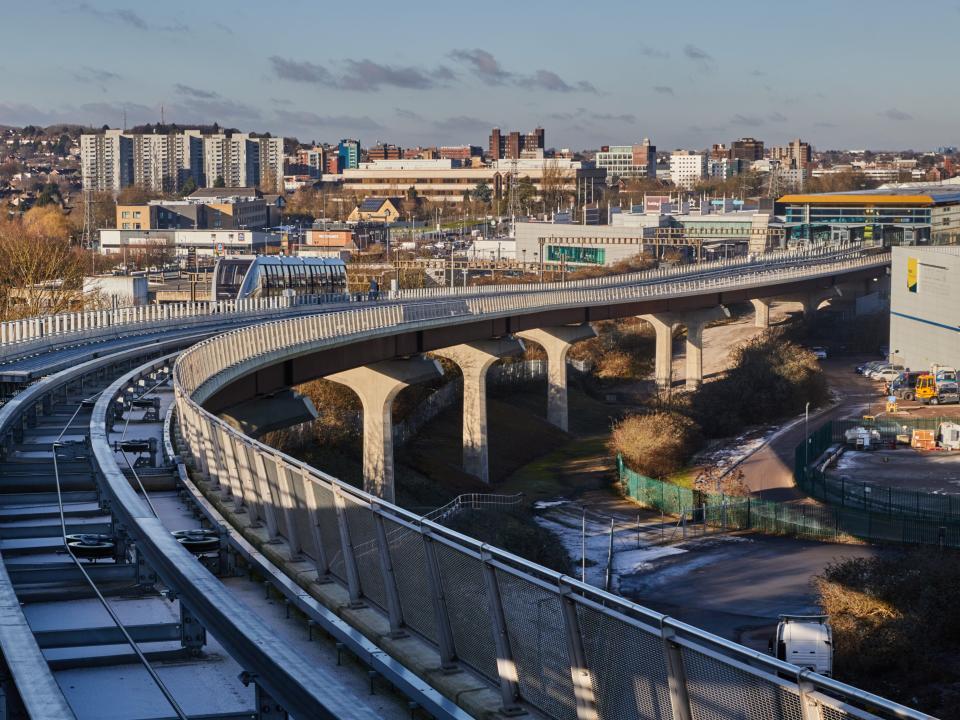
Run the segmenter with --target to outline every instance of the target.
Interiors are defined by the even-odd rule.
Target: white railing
[[[170,328],[182,328],[202,325],[226,318],[241,320],[313,311],[318,304],[345,305],[351,304],[351,296],[333,295],[277,297],[211,302],[194,302],[136,306],[112,309],[61,313],[0,323],[0,363],[53,348],[58,348],[159,331]]]
[[[311,306],[323,303],[350,303],[366,297],[365,293],[356,294],[280,297],[211,302],[189,302],[60,313],[4,322],[0,322],[0,362],[71,343],[80,344],[175,327],[205,324],[213,316],[259,317],[267,313],[303,311]],[[564,289],[592,289],[655,283],[678,279],[739,272],[745,269],[756,271],[788,266],[799,267],[818,263],[825,259],[836,260],[859,255],[859,248],[853,245],[797,251],[778,251],[755,257],[713,261],[691,265],[656,269],[627,274],[563,282],[401,290],[394,293],[382,293],[381,300],[405,300],[466,297],[483,297],[508,293],[541,293]]]
[[[559,289],[534,295],[526,293],[382,307],[280,321],[231,332],[197,344],[178,358],[174,371],[177,418],[189,458],[202,475],[267,528],[268,535],[314,561],[319,574],[341,583],[351,598],[381,612],[392,630],[412,630],[434,646],[442,666],[461,662],[500,688],[505,708],[520,698],[548,717],[645,718],[709,717],[724,720],[803,720],[812,717],[873,719],[877,717],[928,718],[924,714],[741,646],[475,540],[367,494],[243,434],[203,409],[200,403],[237,373],[328,344],[341,344],[418,327],[461,322],[465,317],[500,315],[746,287],[762,286],[877,266],[885,259],[858,258],[826,263],[815,271],[779,269],[724,278],[694,278],[655,286]]]
[[[427,327],[458,323],[470,318],[491,318],[569,308],[603,306],[756,288],[760,297],[774,295],[776,285],[803,279],[809,280],[885,265],[888,261],[886,254],[831,260],[812,266],[786,266],[727,274],[693,277],[656,283],[583,288],[560,287],[535,293],[514,292],[478,297],[451,298],[437,301],[382,305],[334,313],[306,315],[235,330],[197,344],[178,363],[180,381],[186,392],[203,402],[217,389],[254,365],[262,365],[280,358],[292,347],[300,354],[334,344],[380,334],[388,335]]]

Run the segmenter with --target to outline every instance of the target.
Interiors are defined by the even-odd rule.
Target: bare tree
[[[50,229],[41,223],[29,224],[18,218],[0,222],[0,318],[7,320],[65,311],[75,307],[82,302],[84,269],[86,265],[84,254],[78,249],[71,246],[65,237],[50,234]]]

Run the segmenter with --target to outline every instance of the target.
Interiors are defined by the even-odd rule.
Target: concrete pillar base
[[[658,390],[663,391],[672,387],[673,329],[678,326],[683,326],[687,328],[686,351],[686,388],[693,390],[702,385],[702,336],[704,327],[709,323],[730,316],[730,311],[722,305],[713,308],[679,313],[670,312],[641,315],[640,319],[650,323],[654,328],[656,336],[655,365],[655,377]]]
[[[711,322],[730,317],[730,310],[722,305],[715,308],[683,314],[679,322],[687,327],[686,352],[686,374],[685,385],[688,390],[696,390],[702,384],[703,378],[702,347],[703,328]]]
[[[656,340],[655,353],[655,378],[657,389],[661,391],[668,390],[672,385],[673,333],[676,322],[673,313],[666,313],[646,314],[637,317],[653,325]]]
[[[770,309],[773,302],[768,299],[752,299],[750,301],[754,308],[755,314],[755,327],[762,328],[769,328],[770,322]]]
[[[534,342],[542,347],[547,354],[548,364],[548,394],[547,421],[564,431],[569,430],[568,413],[567,380],[566,359],[571,345],[577,341],[591,338],[596,336],[594,329],[588,324],[570,326],[560,326],[527,330],[516,333],[516,337]]]
[[[463,375],[463,469],[484,482],[489,484],[489,456],[487,422],[486,374],[490,367],[500,358],[522,353],[523,347],[520,342],[512,338],[481,341],[453,346],[433,352],[456,363]]]
[[[392,404],[398,393],[407,386],[433,379],[442,375],[442,370],[436,361],[419,357],[406,360],[391,360],[380,362],[330,375],[326,379],[347,386],[359,396],[363,410],[363,463],[364,491],[393,503],[395,498],[392,424]]]

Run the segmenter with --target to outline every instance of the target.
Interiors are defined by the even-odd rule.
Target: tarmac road
[[[873,557],[887,551],[875,546],[826,543],[752,534],[709,538],[677,545],[690,551],[653,560],[642,572],[621,577],[619,592],[628,598],[653,609],[761,651],[766,651],[768,638],[774,629],[780,614],[815,614],[819,612],[813,577],[820,574],[831,562],[854,557]]]
[[[793,467],[795,447],[803,442],[805,435],[805,423],[801,419],[787,426],[773,437],[771,441],[739,465],[744,474],[744,481],[753,494],[767,500],[786,501],[803,499],[805,495],[794,486]],[[819,412],[811,412],[808,425],[810,432],[829,420],[865,414],[869,408],[878,411],[883,400],[882,390],[880,385],[855,373],[852,369],[865,358],[848,356],[823,361],[822,365],[831,388],[841,398],[837,405]]]

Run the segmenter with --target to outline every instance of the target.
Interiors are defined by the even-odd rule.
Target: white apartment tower
[[[203,136],[197,129],[165,134],[132,134],[117,130],[107,130],[102,133],[81,135],[81,164],[84,189],[102,190],[117,193],[127,186],[136,185],[155,192],[176,192],[191,178],[200,186],[212,187],[220,177],[227,187],[263,187],[272,191],[281,191],[283,176],[283,138],[259,138],[240,133]]]
[[[683,150],[672,152],[670,159],[670,174],[671,180],[675,186],[690,190],[707,175],[707,154]]]
[[[179,190],[188,178],[192,177],[198,186],[203,185],[203,148],[201,134],[195,130],[189,130],[181,133],[132,135],[134,164],[133,183],[137,185],[156,192],[171,192]]]
[[[132,183],[134,168],[132,138],[118,130],[107,130],[101,134],[81,135],[81,169],[83,188],[99,191],[116,192]]]
[[[206,187],[214,187],[221,178],[225,187],[250,187],[268,184],[270,188],[279,190],[282,186],[283,174],[283,138],[252,137],[243,133],[235,133],[229,136],[221,133],[203,137],[204,174]]]

